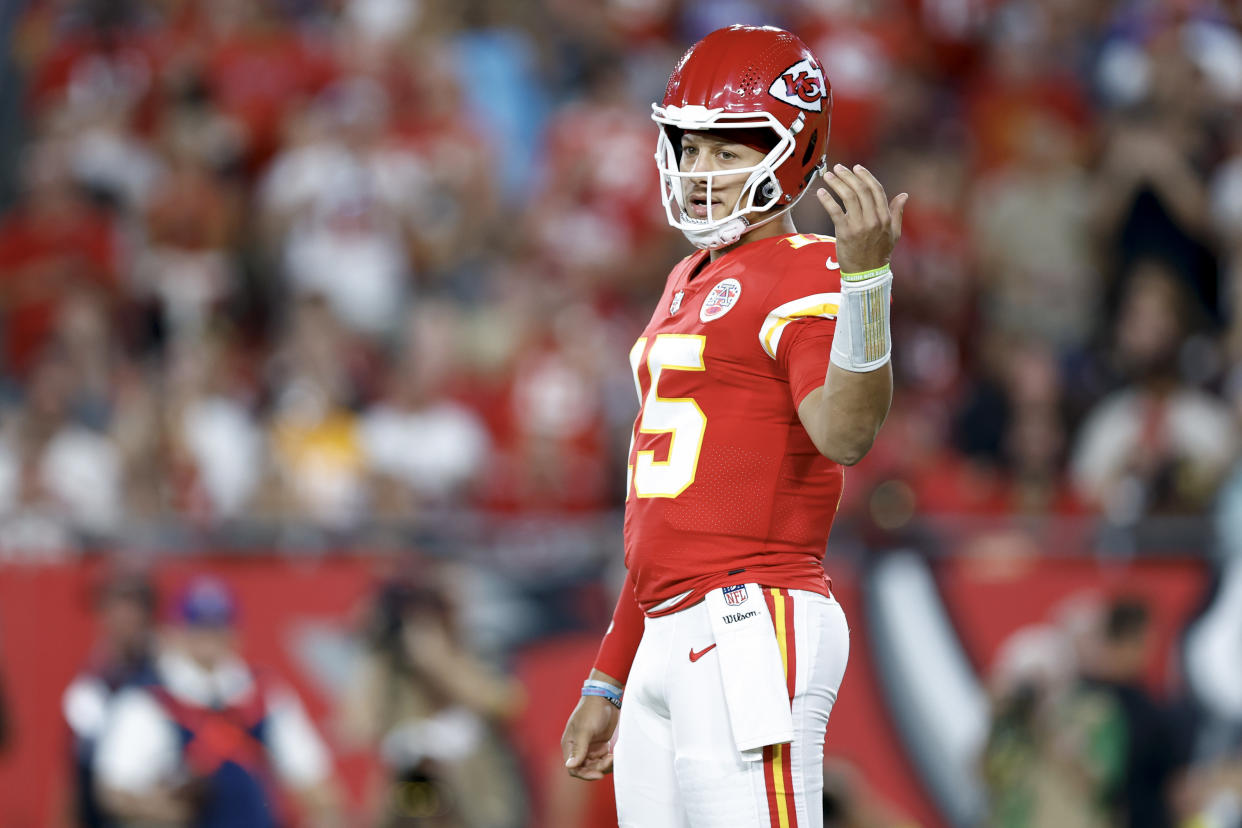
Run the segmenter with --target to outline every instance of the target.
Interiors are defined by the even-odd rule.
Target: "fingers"
[[[831,172],[824,174],[825,181],[841,199],[848,217],[862,224],[872,224],[878,221],[885,225],[888,219],[887,200],[881,185],[865,167],[858,165],[852,170],[838,163]]]
[[[568,770],[571,776],[588,781],[597,781],[613,771],[613,755],[605,749],[601,755],[594,757],[588,757],[579,767]]]
[[[865,205],[870,202],[870,197],[865,203],[860,197],[860,191],[857,185],[857,177],[847,169],[844,165],[838,164],[830,171],[826,171],[823,176],[825,183],[840,200],[845,216],[851,219],[862,217],[858,215],[865,209]]]
[[[817,190],[816,194],[817,198],[836,226],[844,221],[845,215],[840,205],[827,189],[822,187]]]
[[[884,189],[882,185],[869,170],[860,164],[854,168],[854,172],[871,198],[871,203],[882,222],[887,223],[889,219],[888,200]]]
[[[587,751],[572,754],[566,762],[566,767],[571,776],[588,781],[598,780],[612,771],[613,761],[613,756],[606,743],[592,744]]]
[[[894,240],[900,237],[904,210],[909,198],[908,193],[901,193],[894,197],[888,208],[891,224],[892,232]]]

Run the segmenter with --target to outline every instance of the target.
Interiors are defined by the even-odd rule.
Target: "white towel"
[[[751,583],[712,590],[705,598],[718,651],[718,659],[734,742],[747,761],[761,761],[763,746],[793,741],[793,722],[783,664],[771,617],[759,585]]]

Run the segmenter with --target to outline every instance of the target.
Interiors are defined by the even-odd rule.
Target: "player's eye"
[[[724,161],[730,161],[735,160],[738,156],[732,152],[727,150],[720,150],[719,155],[720,159]]]
[[[691,145],[683,145],[682,150],[683,155],[695,155],[697,152],[697,148]]]

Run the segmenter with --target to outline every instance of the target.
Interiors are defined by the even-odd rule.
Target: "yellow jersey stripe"
[[[770,357],[775,358],[783,330],[788,323],[800,318],[817,317],[834,319],[839,311],[840,293],[825,293],[804,297],[781,305],[769,312],[761,326],[759,337],[762,347]]]

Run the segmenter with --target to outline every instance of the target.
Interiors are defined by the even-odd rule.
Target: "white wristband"
[[[873,371],[885,365],[891,357],[890,307],[892,276],[891,268],[887,265],[874,270],[855,274],[841,274],[841,297],[830,357],[831,362],[848,371],[861,373]]]

